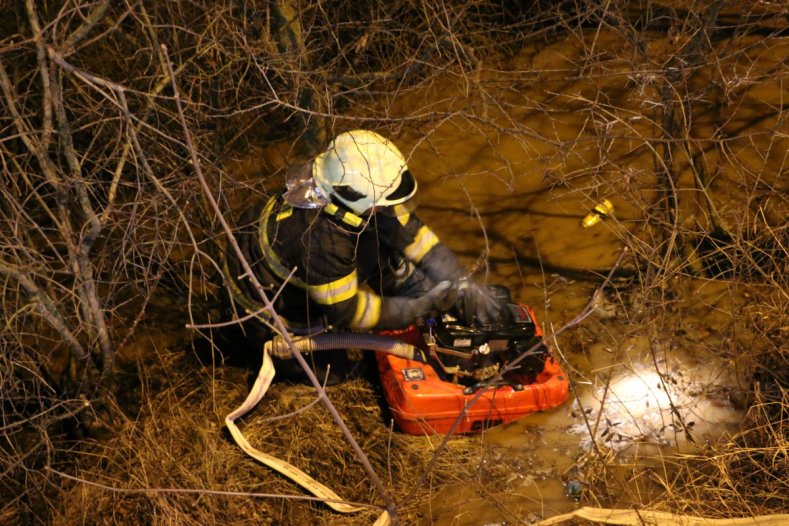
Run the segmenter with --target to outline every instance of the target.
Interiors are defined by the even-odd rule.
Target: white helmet
[[[376,206],[392,206],[409,200],[416,193],[417,185],[407,167],[405,158],[393,143],[375,132],[364,130],[354,130],[342,133],[335,138],[325,152],[316,157],[313,164],[313,179],[318,190],[326,199],[335,199],[356,214],[362,214]]]

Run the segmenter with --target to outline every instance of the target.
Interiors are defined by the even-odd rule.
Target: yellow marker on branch
[[[590,212],[583,218],[582,225],[584,228],[588,228],[609,217],[614,212],[614,206],[608,199],[604,199],[603,201],[594,206]]]

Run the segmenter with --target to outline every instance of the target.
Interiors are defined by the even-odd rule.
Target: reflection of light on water
[[[590,425],[582,421],[572,427],[573,432],[583,435],[582,446],[591,447],[589,428],[596,429],[595,437],[598,443],[614,450],[622,450],[636,443],[646,443],[660,445],[682,445],[687,439],[687,435],[715,431],[717,424],[732,423],[737,420],[737,413],[727,401],[705,395],[710,390],[693,381],[694,375],[689,371],[684,375],[677,372],[661,377],[656,371],[643,367],[623,372],[611,380],[608,386],[599,386],[583,395],[575,402],[574,413],[580,416],[582,408]]]
[[[616,403],[621,406],[620,409],[634,417],[642,418],[650,412],[670,410],[672,400],[663,388],[660,377],[653,371],[642,371],[626,376],[611,384],[609,388],[609,394]]]

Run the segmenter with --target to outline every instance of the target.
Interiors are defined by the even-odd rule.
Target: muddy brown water
[[[463,483],[444,487],[430,504],[431,525],[484,525],[517,524],[570,511],[578,506],[579,497],[587,498],[588,484],[598,483],[593,491],[601,498],[600,506],[624,506],[643,501],[661,489],[640,474],[655,468],[668,478],[672,469],[665,459],[726,438],[738,430],[743,416],[736,399],[743,386],[744,370],[703,343],[715,330],[722,330],[726,322],[721,317],[716,328],[710,325],[709,295],[717,299],[722,290],[713,286],[718,292],[699,293],[684,309],[687,326],[699,331],[678,345],[669,343],[669,352],[655,359],[649,339],[643,336],[644,327],[625,327],[615,320],[602,325],[596,316],[612,316],[611,312],[596,313],[588,321],[591,341],[583,351],[560,343],[556,349],[567,361],[576,390],[565,405],[547,412],[530,415],[510,424],[487,431],[478,439],[486,452],[479,467],[482,492],[479,485]],[[588,299],[594,289],[590,284],[570,284],[550,297],[552,306],[559,309],[566,303],[574,313],[579,299]],[[607,472],[603,480],[588,480],[588,461],[597,455],[592,438],[606,457]],[[550,312],[542,321],[551,325]]]
[[[607,498],[597,504],[620,505],[647,500],[656,487],[637,475],[654,468],[668,475],[664,458],[722,440],[738,429],[743,417],[740,406],[747,370],[732,334],[745,294],[727,283],[708,280],[677,280],[661,320],[650,318],[650,307],[610,289],[595,297],[601,277],[619,257],[626,237],[639,238],[645,226],[643,205],[653,200],[655,183],[652,153],[629,139],[608,141],[601,149],[582,99],[589,89],[601,90],[627,118],[609,123],[610,135],[653,136],[648,102],[657,92],[611,74],[607,79],[586,79],[556,71],[576,60],[583,49],[567,40],[525,51],[508,63],[506,75],[493,64],[481,82],[505,75],[504,90],[492,94],[507,114],[483,106],[485,96],[471,97],[476,110],[503,128],[519,125],[526,133],[510,134],[458,117],[395,137],[420,185],[418,213],[469,266],[481,261],[476,273],[478,279],[508,286],[516,299],[531,305],[548,334],[577,315],[594,296],[594,312],[575,330],[551,342],[572,376],[575,390],[565,406],[487,431],[477,438],[484,452],[477,483],[447,483],[425,509],[429,523],[437,525],[486,525],[515,524],[572,510],[588,485],[583,468],[598,448],[614,464],[626,467],[606,475]],[[397,99],[388,110],[393,115],[419,114],[423,110],[451,110],[466,99],[468,86],[444,85]],[[783,160],[772,155],[760,156],[760,137],[737,144],[737,160],[758,169],[760,176],[779,186]],[[763,89],[754,90],[750,110],[744,106],[728,120],[731,127],[746,121],[762,104],[779,104],[782,90],[765,78]],[[269,170],[286,156],[286,146],[273,155],[248,155],[230,164],[231,173],[255,175]],[[585,229],[580,222],[593,205],[606,197],[616,206],[612,218]],[[735,179],[722,178],[711,189],[721,192],[720,214],[736,214]],[[768,69],[789,47],[777,44],[759,67]],[[618,45],[615,36],[597,34],[599,47]],[[568,97],[551,103],[550,110],[536,109],[549,99],[548,91]],[[730,160],[719,159],[721,174],[737,173]],[[677,181],[686,184],[691,176],[685,170]],[[709,130],[713,124],[698,120],[699,129]],[[543,71],[540,83],[534,82],[534,71]],[[770,127],[774,122],[756,122],[756,127]],[[594,168],[609,163],[606,174]]]
[[[604,505],[627,505],[657,489],[648,481],[639,481],[638,495],[632,494],[632,474],[651,468],[666,469],[661,457],[688,451],[736,432],[744,414],[734,404],[745,382],[745,368],[720,350],[738,300],[724,284],[707,281],[688,281],[677,285],[677,307],[673,322],[681,330],[658,336],[660,344],[656,350],[646,317],[633,322],[638,305],[621,305],[615,294],[601,294],[594,303],[594,311],[571,336],[563,335],[553,342],[554,351],[566,361],[575,389],[565,405],[544,413],[534,414],[478,435],[483,460],[477,468],[480,477],[472,484],[447,482],[423,510],[428,524],[444,526],[516,524],[569,511],[578,507],[578,498],[592,481],[584,479],[584,462],[593,454],[592,435],[601,449],[610,452],[607,460],[613,467],[605,484],[610,494]],[[488,267],[487,282],[507,284],[515,298],[532,306],[547,334],[580,313],[593,298],[602,279],[569,278],[558,272],[543,271],[528,257],[519,258],[518,252],[537,255],[545,263],[572,269],[607,269],[616,259],[623,246],[615,230],[622,225],[604,222],[585,230],[580,224],[589,207],[585,201],[556,191],[548,192],[542,182],[526,177],[495,184],[486,179],[457,181],[420,169],[421,201],[418,211],[433,228],[470,266],[483,246],[482,226],[491,242],[490,251],[502,255]],[[540,198],[513,197],[512,187],[522,187],[523,195],[538,194]],[[469,199],[479,207],[480,221],[468,209]],[[694,442],[689,444],[686,426]]]

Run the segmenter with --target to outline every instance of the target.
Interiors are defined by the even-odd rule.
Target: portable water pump
[[[562,404],[568,398],[569,384],[567,378],[542,341],[542,332],[529,306],[513,302],[507,288],[493,285],[489,290],[502,305],[502,315],[494,324],[484,325],[461,319],[456,313],[448,312],[436,318],[425,320],[403,331],[390,331],[386,333],[423,350],[428,358],[426,363],[383,353],[377,353],[379,371],[387,402],[400,429],[409,434],[447,433],[454,427],[454,432],[476,432],[517,419],[529,413],[548,409]]]
[[[503,371],[516,359],[520,358],[519,362],[506,373],[498,385],[531,383],[544,368],[546,359],[551,355],[541,340],[542,332],[534,320],[534,314],[527,306],[514,303],[511,299],[508,289],[502,286],[489,286],[489,291],[501,304],[501,317],[492,324],[484,325],[464,322],[451,312],[445,313],[436,319],[430,319],[419,327],[431,357],[431,361],[442,380],[473,387],[481,386],[483,382]]]

